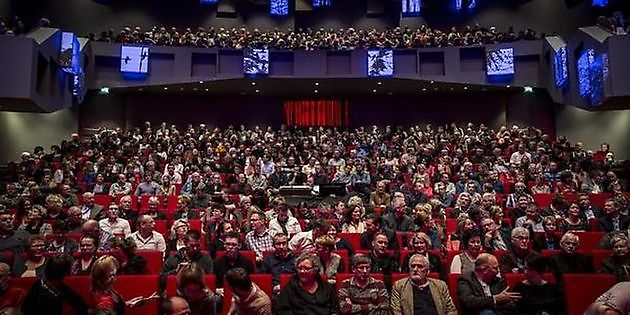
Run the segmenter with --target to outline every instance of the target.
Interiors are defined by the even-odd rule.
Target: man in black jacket
[[[22,308],[24,315],[52,314],[63,314],[63,307],[64,303],[68,304],[80,315],[88,315],[88,308],[85,302],[80,295],[75,292],[69,287],[63,283],[63,278],[70,273],[70,268],[72,260],[68,255],[52,256],[45,265],[45,277],[35,282],[27,294],[24,302]]]
[[[499,270],[499,263],[495,256],[485,253],[479,255],[475,262],[475,270],[458,278],[457,291],[462,307],[462,311],[464,315],[514,314],[515,308],[514,302],[520,299],[520,293],[508,292],[508,287],[506,281],[502,278],[497,277]]]

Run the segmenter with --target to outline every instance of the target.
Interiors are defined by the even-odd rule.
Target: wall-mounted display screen
[[[269,74],[269,53],[268,49],[245,49],[243,57],[243,69],[245,74],[252,75],[262,75]]]
[[[149,47],[137,46],[127,46],[123,45],[121,49],[121,60],[120,71],[130,73],[142,73],[144,74],[148,72],[149,58]]]
[[[389,49],[382,49],[378,50],[368,50],[367,58],[368,76],[374,77],[393,76],[394,70],[393,54],[393,50]]]
[[[563,87],[567,84],[568,80],[567,52],[566,46],[561,48],[555,53],[554,62],[554,73],[555,83],[557,87]]]
[[[486,56],[487,66],[487,75],[509,75],[514,74],[514,53],[513,48],[500,48],[494,49],[487,50]]]

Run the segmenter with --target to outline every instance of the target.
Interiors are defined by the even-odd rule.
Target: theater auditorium
[[[3,0],[0,6],[0,314],[224,315],[319,314],[560,315],[630,314],[630,58],[630,0]]]

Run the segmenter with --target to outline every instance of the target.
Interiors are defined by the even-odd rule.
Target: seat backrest
[[[567,315],[582,315],[587,307],[598,297],[616,283],[616,279],[614,275],[594,274],[564,274],[563,277],[565,299]]]
[[[522,281],[525,280],[525,275],[522,273],[507,273],[509,274],[504,274],[503,277],[506,281],[509,287],[512,288],[517,284]],[[554,277],[553,273],[544,273],[542,276],[543,279],[551,283],[555,283],[556,281],[555,277]]]
[[[573,232],[579,237],[580,243],[580,249],[586,251],[591,251],[597,249],[599,243],[606,233],[604,232]]]
[[[91,307],[93,303],[89,288],[90,288],[90,276],[69,276],[64,278],[63,282],[67,285],[84,300],[88,307]],[[63,315],[73,315],[77,314],[73,308],[64,305],[63,310]]]
[[[592,205],[602,209],[604,208],[605,201],[609,198],[612,197],[612,194],[606,193],[601,193],[597,194],[589,194],[589,198],[591,202]]]
[[[545,193],[547,194],[534,194],[533,197],[536,204],[541,208],[546,208],[550,206],[553,196],[553,194],[549,193]]]
[[[162,234],[165,238],[167,240],[170,233],[169,227],[168,229],[167,225],[167,220],[155,220],[155,231]]]
[[[122,296],[125,301],[140,296],[147,297],[158,291],[158,274],[154,275],[122,275],[118,277],[114,285],[116,289]],[[135,314],[139,315],[146,314],[156,314],[159,310],[159,304],[157,299],[153,299],[143,304],[133,308],[126,306],[125,314]]]
[[[347,239],[354,249],[360,249],[360,240],[361,234],[359,233],[338,233],[339,238],[346,239]]]
[[[459,274],[448,274],[447,279],[447,284],[449,288],[450,294],[452,298],[454,304],[457,309],[459,314],[461,314],[461,302],[460,302],[457,290],[457,282],[461,275]]]
[[[341,257],[342,263],[343,261],[344,267],[343,272],[351,272],[352,270],[351,261],[350,263],[349,255],[347,250],[335,250],[334,252],[340,255]]]
[[[251,274],[250,279],[255,283],[271,298],[272,296],[273,298],[272,274]],[[223,310],[221,314],[227,314],[230,308],[231,303],[233,295],[233,291],[226,281],[224,285]]]
[[[9,286],[11,287],[15,287],[20,288],[28,292],[32,286],[38,279],[37,277],[13,277],[9,279]]]
[[[147,262],[147,272],[150,274],[159,274],[161,271],[164,257],[164,253],[160,251],[141,251],[139,250],[135,253],[145,258]]]
[[[610,250],[595,250],[591,251],[594,270],[597,272],[599,271],[602,265],[603,261],[612,255],[612,251]]]
[[[112,196],[111,196],[107,194],[96,194],[98,195],[94,195],[94,203],[102,206],[105,208],[107,208],[109,206],[112,201]]]

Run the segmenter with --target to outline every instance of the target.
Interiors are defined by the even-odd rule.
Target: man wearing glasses
[[[446,283],[441,280],[428,278],[429,268],[429,261],[424,255],[416,254],[409,259],[409,267],[410,273],[408,277],[399,280],[395,282],[392,289],[391,306],[393,313],[406,315],[423,314],[456,315],[457,311],[448,290]]]
[[[222,288],[224,276],[230,269],[237,268],[242,268],[249,274],[254,273],[254,262],[244,256],[239,252],[240,246],[239,236],[238,232],[231,231],[227,234],[224,241],[225,255],[215,260],[214,268],[217,279],[217,288]]]
[[[511,239],[512,245],[510,251],[500,258],[500,262],[501,274],[512,273],[524,273],[526,261],[540,254],[531,249],[529,245],[530,241],[530,235],[529,230],[523,227],[517,227],[512,230]]]

